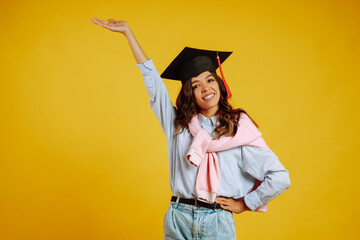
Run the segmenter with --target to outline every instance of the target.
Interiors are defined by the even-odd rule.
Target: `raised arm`
[[[148,58],[145,53],[140,46],[136,39],[127,22],[123,21],[117,21],[113,19],[108,19],[107,22],[96,18],[92,18],[92,22],[98,25],[108,29],[112,31],[122,33],[127,39],[138,66],[140,68],[147,91],[150,96],[149,101],[152,109],[159,121],[162,127],[168,141],[172,141],[174,132],[175,131],[174,127],[175,111],[170,99],[164,83],[162,80],[151,59]]]
[[[127,39],[131,50],[135,59],[138,64],[142,64],[148,60],[148,58],[138,42],[135,37],[135,36],[130,28],[128,23],[124,21],[117,21],[113,19],[109,19],[107,20],[108,22],[96,18],[92,18],[92,22],[98,25],[108,29],[114,32],[122,33]]]

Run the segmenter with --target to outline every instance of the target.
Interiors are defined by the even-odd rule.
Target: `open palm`
[[[108,19],[107,22],[103,20],[95,18],[91,18],[92,22],[98,25],[108,29],[115,32],[119,32],[124,34],[128,31],[130,30],[128,23],[124,21],[117,21],[113,19]]]

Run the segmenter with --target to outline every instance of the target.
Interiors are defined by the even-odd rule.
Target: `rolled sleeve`
[[[253,191],[244,196],[244,200],[247,207],[254,211],[261,206],[265,204],[265,203],[263,204],[258,195],[255,191]]]
[[[145,84],[146,88],[148,94],[154,97],[155,96],[155,92],[156,78],[153,78],[152,76],[153,72],[157,72],[152,60],[153,59],[150,59],[145,62],[141,64],[136,63],[140,70],[143,77],[143,80]]]
[[[253,211],[265,204],[277,196],[285,190],[290,187],[290,182],[289,173],[280,162],[275,154],[271,150],[263,149],[258,147],[250,146],[242,146],[242,169],[253,177],[263,182],[254,190],[245,195],[244,200],[246,205]]]

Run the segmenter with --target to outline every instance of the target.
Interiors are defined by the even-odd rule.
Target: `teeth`
[[[208,99],[214,96],[214,94],[211,94],[205,97],[204,98],[204,99]]]

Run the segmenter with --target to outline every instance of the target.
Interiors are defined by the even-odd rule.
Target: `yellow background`
[[[360,4],[357,0],[339,1],[227,1],[109,1],[9,1],[0,2],[1,50],[0,67],[1,140],[0,155],[0,240],[115,239],[162,239],[163,218],[171,196],[169,181],[166,142],[160,126],[150,108],[142,77],[124,37],[92,23],[91,18],[127,20],[148,56],[152,58],[160,73],[184,46],[233,51],[233,55],[223,65],[225,75],[233,94],[231,105],[246,109],[259,125],[264,139],[290,173],[291,187],[269,203],[267,214],[248,212],[235,216],[238,239],[354,239],[359,236],[359,139],[359,42]],[[180,82],[165,80],[171,99],[175,100],[180,88]]]

